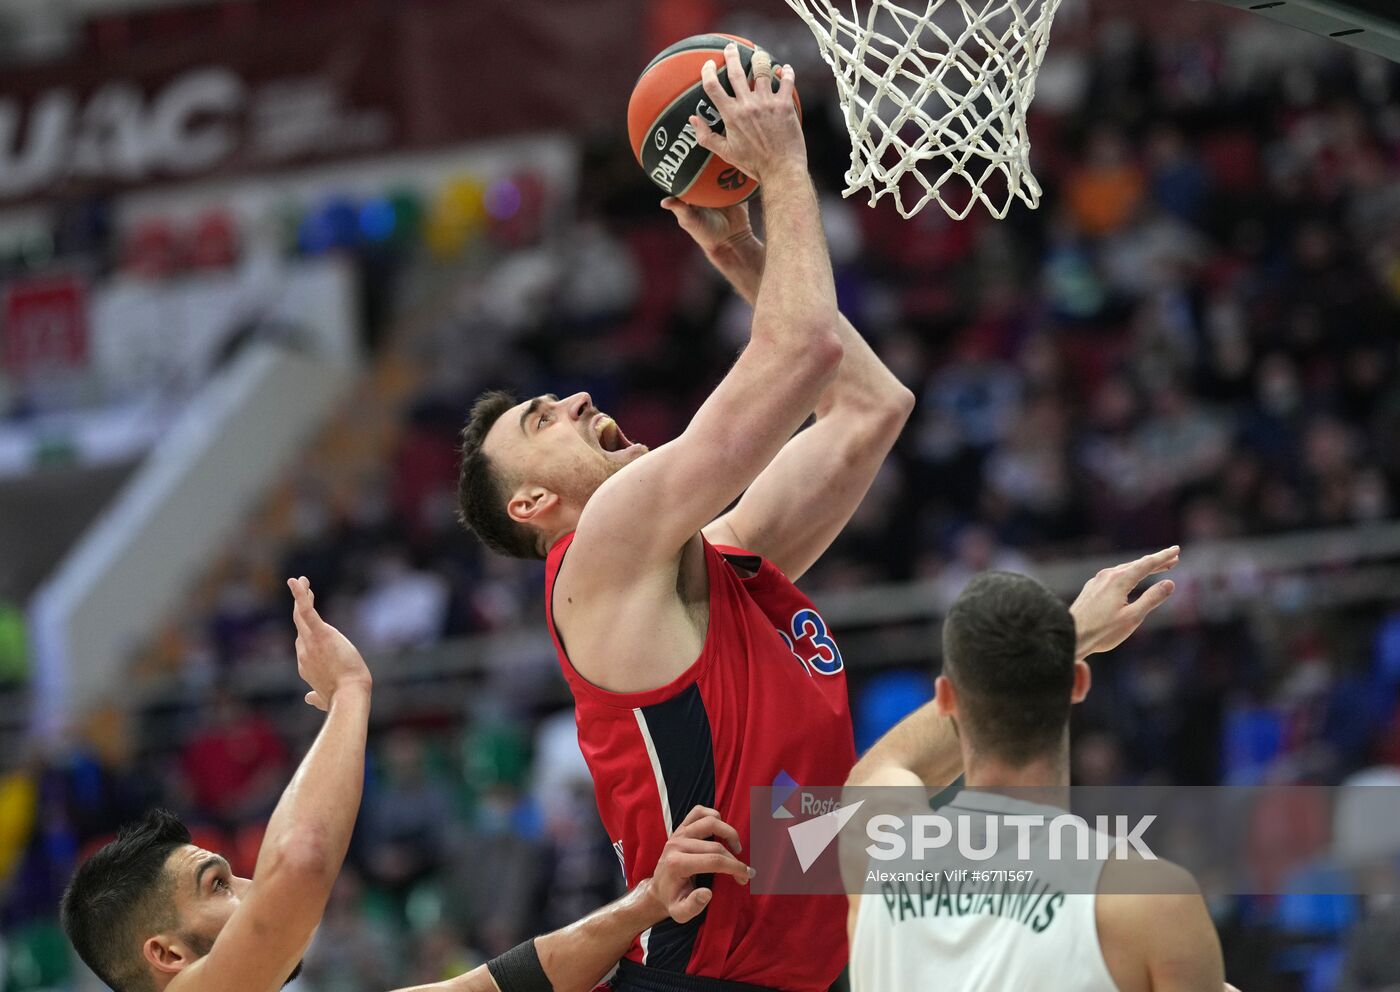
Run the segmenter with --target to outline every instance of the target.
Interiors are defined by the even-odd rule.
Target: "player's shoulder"
[[[573,670],[586,681],[607,692],[628,693],[659,689],[683,673],[704,649],[706,616],[696,615],[695,603],[707,607],[705,553],[698,533],[668,561],[658,562],[639,555],[629,559],[624,545],[600,552],[597,543],[589,543],[581,526],[567,551],[557,563],[550,593],[550,621]]]
[[[1134,852],[1129,858],[1108,860],[1100,877],[1095,907],[1095,916],[1100,944],[1113,972],[1145,965],[1159,936],[1172,932],[1201,913],[1204,906],[1199,884],[1190,871],[1175,863],[1160,859],[1146,859]],[[1127,988],[1129,983],[1120,982],[1121,987]]]
[[[677,584],[677,574],[684,566],[698,562],[703,571],[704,552],[702,535],[698,533],[668,556],[661,558],[641,553],[630,537],[630,530],[645,527],[645,519],[634,519],[632,528],[615,529],[610,533],[595,520],[589,521],[586,508],[585,515],[571,534],[556,543],[550,554],[554,567],[553,580],[556,598],[561,590],[569,590],[580,600],[612,599],[638,590],[662,593],[673,599],[684,591]]]
[[[1224,986],[1224,968],[1219,938],[1197,881],[1185,868],[1165,860],[1132,859],[1108,865],[1101,880],[1095,911],[1100,947],[1110,972],[1122,992],[1130,992],[1162,985],[1174,988],[1214,990]]]
[[[567,551],[559,565],[559,580],[586,571],[590,582],[615,580],[623,585],[645,580],[653,573],[675,568],[684,549],[698,534],[674,546],[656,520],[658,495],[648,491],[646,465],[668,459],[668,443],[627,465],[605,480],[588,498],[575,524]]]
[[[1128,846],[1124,857],[1113,857],[1105,861],[1098,889],[1102,893],[1133,894],[1170,894],[1189,893],[1199,895],[1199,885],[1190,871],[1174,862],[1156,857],[1146,857],[1139,851]]]

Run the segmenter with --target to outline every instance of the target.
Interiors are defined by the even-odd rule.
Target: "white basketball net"
[[[890,0],[842,0],[841,9],[830,0],[786,0],[815,33],[824,59],[835,72],[840,103],[853,144],[845,197],[867,189],[871,204],[891,193],[901,214],[908,219],[934,199],[953,217],[961,220],[979,200],[998,218],[1003,218],[1016,198],[1035,209],[1042,191],[1030,171],[1026,118],[1059,0],[906,0],[913,6],[924,5],[922,14]],[[904,204],[910,192],[917,198],[911,207]]]

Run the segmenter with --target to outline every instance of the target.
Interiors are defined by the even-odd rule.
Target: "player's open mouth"
[[[631,442],[625,436],[612,418],[605,415],[601,415],[595,420],[593,427],[599,443],[604,451],[617,452],[631,446]]]

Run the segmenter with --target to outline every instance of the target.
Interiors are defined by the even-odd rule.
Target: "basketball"
[[[719,134],[724,126],[703,90],[700,71],[707,60],[715,61],[720,84],[732,95],[724,54],[726,44],[736,42],[744,72],[749,75],[755,43],[737,36],[716,33],[691,36],[664,49],[644,68],[631,94],[628,109],[628,131],[633,152],[646,173],[661,190],[697,207],[724,207],[745,201],[757,191],[759,185],[743,172],[700,146],[694,128],[688,123],[691,115],[703,116]],[[800,103],[794,90],[794,99],[800,115]],[[773,85],[776,90],[780,82],[775,74]]]

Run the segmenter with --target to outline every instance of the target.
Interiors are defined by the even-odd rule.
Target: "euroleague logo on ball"
[[[716,180],[720,187],[729,190],[734,190],[743,187],[748,181],[748,176],[734,166],[721,171]]]

